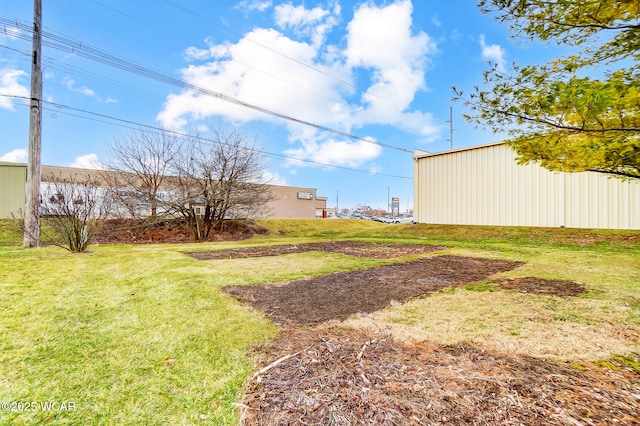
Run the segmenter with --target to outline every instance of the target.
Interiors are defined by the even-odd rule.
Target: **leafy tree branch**
[[[562,0],[555,1],[531,0],[481,0],[479,6],[483,12],[495,14],[500,22],[509,23],[516,36],[544,40],[555,40],[558,44],[585,45],[579,53],[557,59],[546,64],[519,66],[515,63],[509,73],[502,73],[494,66],[484,74],[484,82],[468,94],[454,87],[455,99],[463,101],[472,112],[464,117],[476,125],[488,127],[495,132],[509,132],[509,142],[516,152],[521,163],[536,162],[551,170],[572,171],[590,170],[633,178],[640,178],[640,71],[638,63],[640,56],[640,3],[624,1]],[[603,72],[596,65],[612,68]]]

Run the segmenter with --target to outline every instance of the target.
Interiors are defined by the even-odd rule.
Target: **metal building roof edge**
[[[27,165],[27,163],[22,163],[10,162],[0,161],[0,166],[15,167],[26,167]]]
[[[426,152],[421,150],[415,149],[413,158],[416,160],[422,158],[438,156],[451,154],[466,151],[485,148],[489,147],[502,145],[506,143],[505,141],[500,141],[498,142],[493,142],[480,145],[471,146],[433,153]]]

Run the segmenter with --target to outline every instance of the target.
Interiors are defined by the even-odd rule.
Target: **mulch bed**
[[[286,283],[274,283],[256,286],[229,286],[222,289],[241,301],[261,310],[276,323],[283,325],[313,325],[330,320],[344,320],[356,313],[369,313],[388,307],[392,301],[403,302],[415,297],[431,294],[448,287],[456,287],[487,278],[497,273],[510,270],[524,264],[519,262],[452,256],[436,256],[359,271],[335,273],[316,278],[299,280]]]
[[[107,219],[101,222],[100,226],[93,239],[93,243],[104,244],[143,244],[166,243],[179,243],[194,242],[192,231],[183,220],[177,219],[147,218],[143,219]],[[250,238],[257,234],[267,234],[267,229],[250,220],[224,220],[223,231],[211,234],[207,241],[236,241]]]
[[[222,289],[241,301],[250,304],[284,327],[279,338],[256,350],[257,372],[248,380],[242,402],[238,404],[242,425],[451,425],[640,425],[640,367],[640,353],[626,360],[620,358],[597,364],[555,363],[532,357],[488,352],[473,346],[445,347],[427,343],[411,344],[369,331],[325,324],[330,320],[343,320],[358,312],[366,313],[382,309],[394,301],[400,302],[480,280],[491,279],[498,289],[562,297],[578,296],[587,290],[576,282],[535,278],[489,278],[494,274],[518,267],[523,263],[445,255],[423,258],[359,271],[336,273],[316,278],[255,286],[230,286]],[[406,256],[419,246],[372,245],[365,243],[344,242],[248,249],[192,254],[199,259],[238,258],[320,250],[381,258]],[[434,249],[422,246],[426,254]]]
[[[343,241],[339,242],[327,242],[311,243],[292,245],[282,245],[221,250],[202,252],[197,252],[187,253],[188,255],[200,260],[223,259],[251,258],[255,257],[276,256],[288,254],[316,251],[332,252],[355,256],[380,259],[384,259],[429,253],[447,248],[438,246],[402,244],[368,243],[362,243],[350,241]]]
[[[375,336],[363,331],[336,327],[315,329],[308,331],[285,329],[280,339],[260,349],[258,361],[262,367],[247,383],[247,391],[240,405],[242,425],[426,425],[640,425],[640,375],[621,365],[616,369],[583,364],[580,369],[564,364],[550,363],[533,357],[500,355],[469,347],[441,347],[425,344],[406,345],[387,337]]]

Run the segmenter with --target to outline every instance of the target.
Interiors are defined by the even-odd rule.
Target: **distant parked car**
[[[412,216],[404,216],[400,217],[390,218],[388,223],[400,224],[403,223],[415,223],[414,221],[414,217]]]

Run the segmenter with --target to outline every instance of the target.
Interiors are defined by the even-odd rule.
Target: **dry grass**
[[[531,276],[580,282],[589,293],[569,298],[496,290],[486,282],[463,289],[451,290],[348,320],[346,324],[388,332],[406,341],[429,342],[409,345],[406,352],[381,339],[376,351],[370,332],[351,340],[309,331],[311,341],[296,341],[281,350],[286,353],[312,348],[280,365],[287,374],[302,373],[318,365],[315,351],[323,351],[329,368],[343,365],[331,361],[340,355],[346,364],[343,383],[361,385],[375,379],[376,369],[364,371],[366,379],[359,375],[361,366],[382,369],[380,387],[389,387],[385,377],[394,377],[389,367],[406,365],[420,356],[430,356],[433,374],[411,370],[401,377],[409,385],[420,374],[427,389],[431,379],[448,385],[442,399],[443,417],[453,404],[462,416],[470,406],[463,398],[472,397],[480,414],[494,414],[505,405],[514,393],[496,394],[492,387],[482,394],[475,392],[481,384],[496,384],[486,372],[473,370],[484,350],[496,349],[495,361],[504,359],[505,375],[496,378],[506,383],[520,354],[574,363],[583,360],[600,361],[640,353],[640,248],[637,233],[589,232],[546,230],[530,234],[525,230],[460,227],[390,227],[362,221],[275,221],[268,223],[274,234],[243,242],[146,246],[93,246],[88,254],[72,255],[53,247],[29,251],[16,247],[21,236],[0,223],[0,395],[4,401],[75,401],[79,407],[74,413],[0,412],[0,424],[236,424],[242,383],[272,358],[252,369],[249,349],[274,337],[277,328],[259,312],[237,302],[219,290],[221,286],[282,281],[368,268],[386,262],[325,253],[305,253],[273,259],[242,259],[203,263],[182,254],[187,251],[346,239],[454,246],[440,253],[528,262],[520,268],[500,276],[511,278]],[[624,368],[597,370],[604,379],[582,381],[586,385],[571,391],[575,375],[566,373],[560,387],[554,364],[534,359],[542,370],[518,369],[523,375],[518,392],[528,389],[535,378],[541,386],[530,406],[549,400],[548,386],[553,385],[559,401],[566,404],[582,402],[590,410],[595,404],[628,403],[637,414],[637,373]],[[462,354],[438,347],[465,342],[478,347]],[[471,376],[441,377],[453,367],[468,366]],[[624,394],[615,389],[622,374],[632,377]],[[340,343],[345,350],[333,353],[322,338]],[[386,394],[379,393],[380,413],[389,413]],[[418,390],[407,390],[417,403],[429,403]],[[343,415],[357,415],[357,408],[345,401]],[[493,400],[503,404],[492,411],[485,409]],[[324,385],[328,375],[312,376]],[[574,411],[581,421],[590,412]],[[637,355],[629,356],[638,372]],[[282,385],[284,392],[294,395],[290,386]],[[595,388],[609,392],[604,400]],[[508,413],[493,424],[505,424]],[[395,388],[388,390],[391,397],[400,395]],[[339,394],[329,388],[331,401]],[[595,414],[611,413],[607,406]],[[541,417],[541,424],[549,424],[549,417]],[[533,424],[529,415],[521,423]],[[405,397],[395,399],[401,408]],[[554,420],[559,425],[569,417]]]
[[[402,340],[427,341],[439,344],[470,344],[504,353],[524,354],[554,360],[579,361],[596,361],[610,358],[615,355],[640,354],[640,258],[634,251],[574,250],[547,246],[543,248],[521,246],[509,251],[492,251],[484,253],[474,250],[450,250],[456,254],[489,256],[528,261],[525,265],[501,276],[514,278],[530,276],[575,281],[585,286],[587,293],[577,297],[565,297],[525,294],[512,291],[472,291],[465,289],[449,290],[436,295],[349,320],[349,324],[374,330],[383,330]],[[479,289],[494,290],[491,285],[479,285]]]
[[[632,324],[626,324],[631,308],[623,306],[612,306],[609,302],[585,299],[568,299],[504,292],[478,292],[463,290],[457,290],[448,294],[442,294],[417,300],[368,315],[361,315],[346,322],[350,325],[388,333],[398,339],[406,341],[425,341],[448,345],[470,344],[493,351],[526,355],[555,360],[574,361],[594,361],[611,358],[614,354],[627,354],[640,351],[640,327]]]

